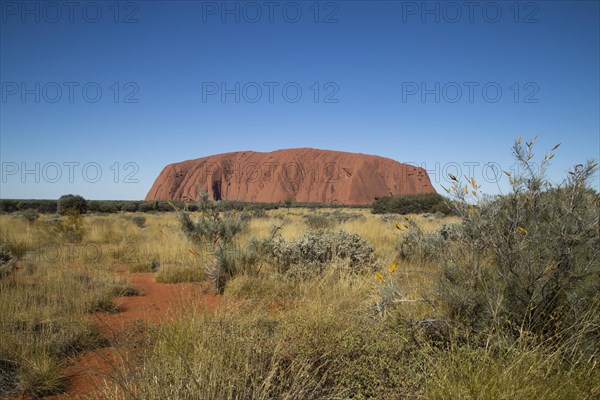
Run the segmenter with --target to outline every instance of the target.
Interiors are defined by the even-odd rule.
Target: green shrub
[[[324,212],[320,213],[312,212],[303,216],[306,224],[309,228],[314,230],[323,229],[327,229],[339,224],[352,220],[359,219],[365,219],[364,215],[355,213],[343,212],[339,210],[336,210],[332,212]]]
[[[134,201],[127,201],[123,203],[121,207],[121,211],[128,212],[134,212],[138,211],[138,209],[140,202]]]
[[[21,211],[27,210],[28,209],[32,209],[40,213],[56,213],[57,201],[55,200],[40,200],[36,199],[34,200],[14,200],[16,203],[16,208]],[[15,211],[14,209],[10,211]]]
[[[39,217],[39,214],[36,210],[32,209],[25,209],[21,214],[21,215],[27,222],[32,223],[36,221]]]
[[[406,221],[407,230],[400,240],[398,249],[400,258],[413,261],[424,261],[428,262],[439,261],[445,256],[445,248],[451,244],[451,240],[455,228],[451,225],[444,224],[436,232],[425,232],[421,230],[418,223],[411,218]]]
[[[309,231],[294,241],[287,241],[280,236],[252,243],[261,253],[266,255],[276,267],[279,272],[299,276],[304,276],[322,272],[329,264],[336,263],[346,269],[353,272],[373,270],[376,266],[373,247],[357,234],[347,232],[342,230],[336,231],[328,231],[318,230],[316,231]]]
[[[533,141],[523,144],[518,140],[513,149],[523,173],[515,176],[509,175],[512,192],[496,197],[484,197],[478,193],[479,185],[473,180],[466,186],[454,177],[455,212],[462,218],[462,223],[454,227],[450,240],[427,241],[438,251],[438,261],[443,269],[438,286],[441,299],[450,317],[481,330],[496,332],[514,338],[529,332],[548,339],[569,342],[592,352],[597,351],[600,340],[600,272],[599,195],[587,187],[587,183],[596,170],[596,163],[578,164],[561,185],[552,184],[545,176],[545,171],[556,147],[540,162],[538,170],[532,165]],[[473,193],[473,198],[469,199],[466,193]]]
[[[118,212],[118,209],[116,205],[111,202],[101,202],[98,207],[98,211],[102,213],[114,213]]]
[[[372,207],[372,214],[378,214],[397,213],[401,214],[422,213],[428,213],[441,212],[447,215],[451,210],[446,204],[446,200],[440,195],[436,193],[429,193],[425,194],[419,194],[383,197],[376,200]]]
[[[0,212],[3,213],[11,213],[18,210],[17,206],[19,202],[19,200],[9,199],[0,199]]]
[[[316,230],[321,229],[325,229],[330,227],[333,225],[333,221],[325,215],[314,213],[304,215],[305,222],[309,229]]]
[[[190,241],[201,248],[208,246],[215,249],[214,253],[215,257],[214,262],[205,263],[206,274],[213,284],[215,289],[219,293],[223,293],[227,281],[236,273],[234,256],[235,248],[234,238],[246,227],[246,222],[242,218],[240,213],[228,213],[221,216],[218,210],[217,202],[209,198],[207,193],[200,192],[197,205],[200,215],[193,221],[187,211],[178,211],[178,217],[182,231]]]
[[[452,214],[452,210],[451,208],[446,201],[443,201],[436,204],[430,208],[429,212],[436,214],[447,215],[448,215]]]
[[[85,214],[88,209],[88,202],[82,196],[69,194],[60,197],[57,204],[57,213],[63,215],[70,209],[74,209],[80,214]]]
[[[25,256],[28,251],[32,250],[36,246],[31,241],[10,233],[11,232],[0,232],[0,246],[3,246],[6,251],[10,252],[12,256],[17,260],[21,259]]]
[[[157,211],[157,202],[143,202],[138,205],[138,211],[141,212],[148,212]]]
[[[190,240],[195,243],[201,245],[208,243],[220,242],[224,244],[230,244],[236,235],[242,231],[244,224],[240,216],[220,218],[217,214],[210,216],[203,214],[193,221],[187,212],[180,212],[179,216],[181,227],[183,231]]]
[[[65,217],[61,219],[51,226],[60,234],[62,238],[68,242],[78,242],[82,240],[85,232],[83,218],[79,212],[76,208],[72,208],[64,211]]]
[[[131,219],[134,224],[141,228],[145,226],[146,220],[146,218],[142,215],[134,215]]]

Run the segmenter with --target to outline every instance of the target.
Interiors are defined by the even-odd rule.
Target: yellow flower
[[[398,263],[391,263],[389,269],[388,267],[388,271],[391,275],[391,273],[395,272],[395,269],[396,271],[398,265],[396,264]]]
[[[519,226],[519,227],[516,228],[516,232],[522,235],[526,235],[528,234],[527,230]]]
[[[380,280],[382,282],[384,282],[384,277],[380,274],[382,273],[376,272],[375,271],[375,275],[379,281]]]
[[[465,185],[465,190],[464,188],[465,194],[468,194],[469,190],[467,185]]]
[[[520,143],[522,140],[522,135],[519,135],[517,142]]]

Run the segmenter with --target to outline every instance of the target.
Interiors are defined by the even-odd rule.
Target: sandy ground
[[[67,378],[66,393],[46,398],[49,399],[81,399],[97,393],[105,380],[110,380],[118,366],[135,362],[136,346],[135,334],[145,325],[156,324],[175,319],[183,312],[193,309],[210,309],[215,307],[222,301],[221,297],[211,293],[207,283],[164,284],[155,282],[152,274],[148,273],[127,274],[135,287],[141,292],[141,296],[120,297],[114,300],[119,309],[118,313],[98,313],[93,316],[102,334],[110,342],[108,347],[77,355],[67,361],[63,372]]]

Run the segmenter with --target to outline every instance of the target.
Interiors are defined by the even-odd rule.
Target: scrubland
[[[118,364],[89,397],[117,399],[463,399],[592,399],[600,397],[598,350],[600,339],[600,233],[598,226],[598,194],[585,185],[596,169],[592,163],[576,168],[562,187],[547,187],[542,173],[510,178],[514,191],[500,198],[487,198],[478,192],[477,181],[463,182],[456,176],[453,191],[457,216],[423,215],[374,215],[367,209],[281,209],[264,212],[216,212],[208,199],[198,211],[149,214],[130,213],[60,217],[44,216],[30,223],[13,215],[0,215],[0,234],[5,258],[0,289],[0,373],[0,391],[6,395],[24,393],[35,397],[62,392],[67,381],[61,373],[64,360],[74,354],[109,345],[93,321],[95,311],[119,313],[113,298],[124,295],[142,295],[128,281],[129,273],[151,273],[157,282],[172,283],[208,281],[224,301],[214,309],[191,308],[178,318],[137,331],[135,356]],[[518,142],[525,159],[531,145]]]

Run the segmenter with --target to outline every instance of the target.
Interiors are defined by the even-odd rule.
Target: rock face
[[[306,148],[297,148],[264,153],[248,151],[227,153],[171,164],[164,168],[148,193],[145,200],[195,200],[199,190],[207,192],[215,200],[225,199],[252,202],[310,202],[367,205],[379,197],[404,194],[435,193],[427,173],[424,169],[400,163],[391,159],[370,155]]]

